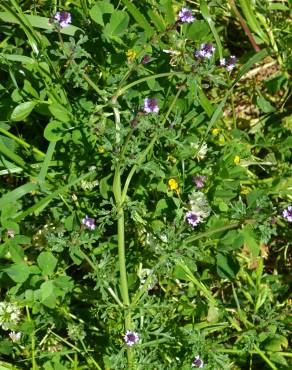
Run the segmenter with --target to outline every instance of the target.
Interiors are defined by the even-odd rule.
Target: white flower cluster
[[[19,307],[16,305],[12,303],[6,302],[0,302],[0,326],[1,326],[3,330],[7,330],[12,329],[17,325],[20,320],[21,315],[21,311]]]
[[[207,153],[208,148],[206,142],[198,143],[200,142],[193,142],[190,144],[192,148],[196,150],[196,154],[194,158],[195,158],[200,161],[200,160],[204,159]]]
[[[186,213],[186,220],[191,227],[195,227],[210,215],[211,209],[209,205],[208,201],[204,193],[194,190],[189,196],[189,202],[191,210]]]

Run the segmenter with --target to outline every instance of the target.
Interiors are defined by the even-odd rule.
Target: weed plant
[[[0,369],[88,370],[95,369],[167,370],[201,368],[212,370],[233,369],[291,369],[291,353],[289,349],[289,291],[291,260],[292,185],[291,166],[292,130],[289,75],[291,68],[291,23],[289,1],[247,0],[178,1],[162,0],[87,0],[51,1],[1,0],[0,5],[0,209],[1,213],[0,280]]]

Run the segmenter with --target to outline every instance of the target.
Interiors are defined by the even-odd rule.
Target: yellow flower
[[[246,187],[242,187],[242,191],[241,189],[240,194],[245,195],[249,194],[251,190],[250,188]]]
[[[168,185],[171,191],[172,190],[178,191],[179,187],[179,186],[176,180],[172,178],[168,180]]]
[[[99,146],[98,149],[97,149],[100,154],[101,154],[105,152],[105,148],[103,146]]]
[[[127,59],[130,63],[131,62],[136,58],[137,54],[133,49],[129,49],[126,53]]]
[[[219,128],[215,128],[212,130],[212,134],[215,136],[217,136],[219,134],[220,130]]]
[[[236,155],[234,158],[233,162],[236,164],[239,164],[240,162],[240,156]]]

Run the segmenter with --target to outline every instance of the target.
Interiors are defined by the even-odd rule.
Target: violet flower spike
[[[89,217],[86,215],[84,219],[82,219],[82,224],[87,228],[90,230],[95,230],[96,226],[95,224],[95,220],[94,219]]]
[[[178,15],[179,19],[179,22],[184,23],[193,23],[195,19],[193,15],[191,10],[187,8],[183,8],[179,11]]]
[[[214,54],[216,49],[215,48],[211,43],[202,43],[201,46],[200,50],[197,50],[194,55],[198,58],[205,58],[210,59],[213,55]]]
[[[194,212],[192,211],[190,211],[186,213],[186,220],[190,226],[196,227],[201,221],[201,217]]]
[[[284,218],[287,218],[285,219],[289,222],[292,222],[292,207],[291,205],[286,208],[288,209],[283,210],[282,214]]]
[[[157,99],[144,98],[144,105],[143,109],[145,113],[158,113],[159,111],[159,109]]]
[[[204,366],[204,362],[199,358],[201,357],[197,355],[193,361],[192,363],[192,367],[203,368]]]
[[[233,70],[235,67],[235,63],[236,65],[237,60],[236,56],[232,55],[228,58],[228,59],[226,63],[226,68],[228,72],[229,70],[229,72]]]
[[[138,342],[140,338],[139,337],[138,333],[131,331],[127,330],[124,337],[125,344],[129,346],[132,346]]]
[[[64,28],[69,26],[71,22],[71,15],[70,13],[65,11],[60,11],[62,12],[56,12],[53,18],[54,20],[58,22],[61,28]]]

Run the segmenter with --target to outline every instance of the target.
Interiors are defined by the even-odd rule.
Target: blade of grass
[[[16,154],[5,145],[1,137],[0,138],[0,151],[1,153],[12,161],[19,165],[19,166],[24,167],[26,165],[24,161],[21,157]]]
[[[57,142],[51,141],[48,148],[43,162],[38,177],[38,181],[41,185],[44,183],[47,172],[53,155],[55,149],[56,143]]]
[[[243,13],[249,25],[253,32],[257,34],[262,40],[264,42],[268,45],[268,40],[267,36],[263,31],[260,25],[257,20],[255,13],[253,10],[255,6],[251,4],[250,0],[238,0],[239,3]]]
[[[34,212],[42,211],[50,202],[52,200],[57,197],[68,189],[74,185],[84,180],[91,175],[91,172],[79,177],[78,179],[73,180],[69,183],[59,188],[55,191],[39,201],[29,208],[24,211],[14,218],[15,219],[13,220],[17,222],[23,219],[27,216]]]
[[[6,206],[12,203],[21,198],[25,195],[37,189],[38,185],[35,183],[27,183],[23,185],[22,185],[15,189],[3,195],[0,199],[0,210],[4,208]]]

